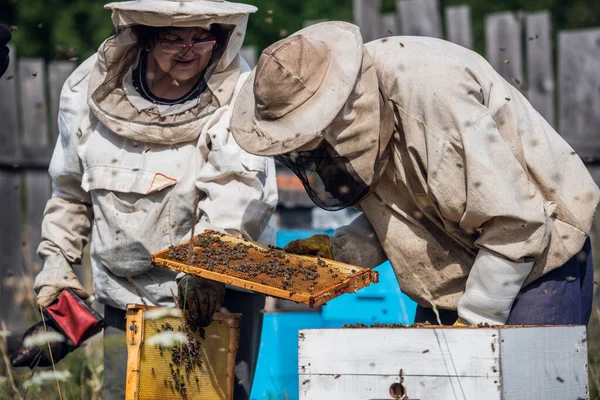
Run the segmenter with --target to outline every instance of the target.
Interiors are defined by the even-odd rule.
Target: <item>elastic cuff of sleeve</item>
[[[504,325],[509,316],[512,304],[512,300],[506,300],[502,301],[490,299],[477,299],[477,304],[474,303],[464,295],[459,301],[457,310],[458,312],[459,318],[471,325],[484,324],[486,323],[490,325]],[[485,300],[493,300],[496,304],[491,307],[482,306],[483,304],[488,302]]]

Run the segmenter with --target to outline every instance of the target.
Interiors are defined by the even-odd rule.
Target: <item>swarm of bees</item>
[[[189,343],[175,345],[170,349],[171,353],[171,361],[169,364],[171,379],[164,379],[163,383],[166,389],[170,389],[173,392],[177,392],[183,399],[187,399],[187,387],[186,382],[191,383],[191,376],[194,371],[195,367],[201,368],[202,364],[201,357],[201,343],[196,339],[196,335],[186,323],[183,328],[181,326],[177,328],[177,331],[185,333]],[[168,331],[174,332],[175,330],[171,324],[167,322],[156,329],[156,333]],[[199,327],[199,335],[203,340],[205,337],[205,330]],[[198,390],[199,390],[199,378],[195,373],[193,377]],[[164,355],[162,347],[158,346],[160,356]],[[154,368],[152,368],[152,377],[156,379],[156,374]]]

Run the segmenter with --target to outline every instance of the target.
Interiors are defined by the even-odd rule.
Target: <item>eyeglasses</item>
[[[168,41],[158,41],[158,46],[160,50],[167,54],[178,54],[183,52],[189,47],[191,51],[197,54],[201,54],[209,52],[213,50],[216,44],[216,40],[210,40],[206,41],[201,41],[188,44],[184,43],[176,43]]]

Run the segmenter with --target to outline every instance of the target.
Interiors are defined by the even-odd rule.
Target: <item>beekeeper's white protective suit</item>
[[[333,237],[313,237],[285,249],[309,255],[327,248],[336,260],[371,268],[389,259],[403,291],[423,307],[433,306],[446,310],[458,310],[458,317],[470,324],[505,324],[520,290],[564,265],[584,247],[600,197],[600,191],[578,156],[557,132],[538,114],[521,93],[502,78],[481,56],[467,49],[439,39],[420,37],[390,37],[364,44],[357,26],[341,22],[330,22],[309,26],[264,50],[256,68],[241,89],[234,108],[231,129],[240,146],[253,154],[276,156],[301,178],[309,196],[320,206],[331,210],[357,205],[363,213],[350,225],[338,229]],[[547,296],[540,290],[540,297],[561,298],[557,293]],[[550,315],[545,321],[558,321]],[[583,308],[572,303],[572,310]]]
[[[61,93],[58,123],[60,136],[51,161],[50,172],[53,183],[53,194],[46,207],[39,253],[45,261],[43,270],[36,279],[36,287],[41,290],[47,286],[79,288],[70,265],[80,261],[83,248],[91,235],[91,257],[94,274],[94,291],[100,302],[122,309],[129,303],[138,303],[142,300],[127,279],[133,280],[148,304],[173,305],[171,290],[176,291],[175,273],[150,266],[151,254],[182,242],[192,229],[195,195],[199,193],[197,232],[214,228],[256,239],[262,234],[276,206],[276,186],[273,160],[244,153],[229,134],[230,104],[238,84],[244,81],[249,69],[238,53],[243,39],[248,14],[227,14],[221,17],[192,16],[180,25],[205,26],[213,23],[234,24],[236,28],[223,55],[208,81],[207,102],[202,111],[197,111],[198,98],[181,105],[157,107],[131,89],[131,65],[122,86],[116,88],[102,101],[97,100],[96,93],[111,72],[111,66],[127,45],[127,38],[109,39],[101,46],[99,52],[84,62],[67,80]],[[126,14],[116,10],[113,17],[117,26],[135,23],[167,25],[171,20],[162,15]]]
[[[237,145],[229,132],[230,106],[249,69],[239,53],[244,37],[248,16],[257,8],[243,4],[215,1],[172,1],[144,0],[108,4],[118,33],[100,45],[98,53],[82,63],[68,79],[61,92],[58,122],[59,136],[49,170],[53,184],[53,194],[46,207],[42,230],[43,240],[38,250],[45,263],[35,282],[39,304],[46,306],[53,301],[62,289],[70,287],[83,294],[84,290],[70,266],[81,261],[84,245],[91,239],[90,248],[95,294],[101,303],[123,311],[128,303],[172,306],[177,287],[174,271],[151,266],[151,254],[180,243],[190,236],[196,214],[195,233],[212,228],[251,239],[274,242],[274,230],[267,228],[277,202],[274,162],[269,159],[248,154]],[[207,89],[198,97],[177,105],[156,105],[142,97],[133,87],[131,75],[140,54],[131,53],[135,40],[128,27],[137,24],[149,26],[207,27],[219,23],[228,33],[228,43],[219,54],[214,55],[205,72]],[[198,194],[197,212],[193,211]]]

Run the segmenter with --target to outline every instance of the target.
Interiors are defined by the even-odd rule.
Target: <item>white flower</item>
[[[181,311],[176,308],[154,308],[156,309],[151,309],[144,312],[144,318],[147,320],[156,320],[161,319],[166,317],[170,317],[181,318]]]
[[[53,383],[57,381],[64,382],[71,377],[71,373],[68,371],[41,371],[37,373],[31,378],[23,383],[23,387],[26,389],[32,386],[40,386],[44,385],[48,383]]]
[[[24,347],[29,347],[27,348],[42,346],[48,343],[56,343],[63,342],[65,339],[63,335],[57,332],[51,331],[43,331],[39,333],[31,336],[27,336],[23,342]]]
[[[182,332],[165,331],[157,334],[148,339],[147,344],[151,346],[156,345],[163,347],[172,347],[178,344],[188,344],[188,339],[186,335]]]

